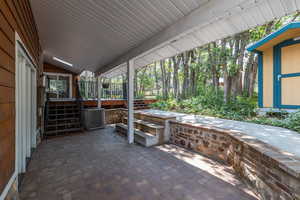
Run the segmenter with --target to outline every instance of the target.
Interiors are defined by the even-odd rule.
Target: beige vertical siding
[[[263,106],[266,107],[273,107],[273,48],[269,48],[269,49],[264,51],[263,54]]]
[[[300,105],[300,94],[299,90],[300,84],[300,77],[292,77],[290,78],[283,78],[282,81],[282,94],[281,96],[283,105]]]
[[[299,73],[300,71],[300,44],[297,44],[285,47],[282,48],[281,53],[282,58],[280,59],[282,60],[281,67],[282,74]],[[283,105],[300,105],[300,94],[299,90],[300,82],[300,77],[291,77],[289,78],[283,78],[282,81],[282,92],[281,96]]]
[[[300,44],[297,44],[293,45],[285,47],[282,48],[281,53],[282,58],[281,69],[282,74],[297,73],[299,73],[300,71]]]

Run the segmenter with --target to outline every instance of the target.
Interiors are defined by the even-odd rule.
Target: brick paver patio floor
[[[126,139],[117,135],[111,126],[105,129],[87,133],[51,139],[43,142],[34,153],[27,172],[21,185],[21,200],[141,200],[216,200],[251,200],[256,198],[234,175],[232,169],[211,159],[183,149],[174,145],[165,145],[157,147],[145,148],[138,145],[130,145],[126,144]]]

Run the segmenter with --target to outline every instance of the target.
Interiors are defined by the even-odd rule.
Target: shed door
[[[300,108],[300,43],[290,45],[281,47],[281,67],[280,71],[277,76],[278,81],[280,81],[280,86],[281,86],[279,90],[280,96],[279,94],[280,101],[279,102],[280,107],[285,108]]]

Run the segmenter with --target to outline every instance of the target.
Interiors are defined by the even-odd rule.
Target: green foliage
[[[300,132],[300,111],[297,112],[288,114],[285,118],[281,119],[279,118],[261,117],[257,117],[247,121],[251,122],[255,122],[254,123],[270,125],[275,126],[286,128],[299,132]]]
[[[206,89],[202,89],[199,96],[190,98],[185,100],[181,100],[169,99],[165,101],[161,100],[151,105],[153,106],[151,107],[163,110],[171,110],[179,112],[207,115],[236,120],[241,120],[249,118],[255,116],[256,99],[251,99],[244,97],[237,97],[236,99],[232,99],[229,104],[225,104],[223,100],[223,92],[221,91],[216,92],[211,88]]]
[[[151,105],[152,108],[170,111],[182,112],[183,113],[205,115],[234,120],[251,122],[255,123],[268,125],[281,127],[286,128],[300,132],[300,111],[294,113],[288,114],[284,113],[276,117],[272,116],[262,117],[256,115],[257,103],[257,97],[252,98],[242,97],[238,97],[232,100],[226,105],[223,100],[223,95],[222,91],[215,92],[213,89],[201,89],[201,95],[189,99],[183,100],[170,99],[166,100],[161,100]]]
[[[299,20],[300,16],[299,12],[294,14],[274,20],[268,23],[234,35],[230,37],[215,41],[176,56],[151,65],[137,72],[136,85],[136,94],[139,98],[143,98],[151,91],[156,90],[150,94],[157,97],[160,101],[152,105],[155,108],[187,113],[206,115],[235,120],[246,121],[284,127],[299,131],[299,114],[274,114],[267,117],[259,117],[256,115],[257,103],[257,97],[252,97],[255,92],[255,82],[257,70],[257,57],[254,53],[246,52],[246,46],[253,42],[257,41],[286,24],[292,21]],[[224,95],[223,88],[227,91]],[[224,101],[224,96],[228,97]],[[236,96],[242,94],[244,96]]]

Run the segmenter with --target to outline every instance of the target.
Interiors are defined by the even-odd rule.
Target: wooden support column
[[[128,118],[127,122],[128,128],[127,133],[128,139],[128,143],[130,144],[134,143],[134,60],[129,60],[127,63],[127,96],[128,114]]]

